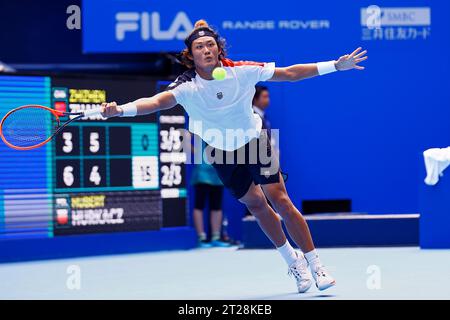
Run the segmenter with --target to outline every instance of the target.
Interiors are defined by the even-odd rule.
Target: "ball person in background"
[[[171,108],[179,104],[184,107],[189,116],[189,130],[198,135],[211,147],[215,155],[223,151],[227,155],[237,154],[241,150],[251,149],[249,145],[255,141],[260,145],[267,144],[267,151],[271,151],[266,133],[262,128],[261,118],[252,111],[252,101],[256,84],[261,81],[298,81],[332,72],[356,69],[363,70],[359,63],[367,58],[366,53],[360,48],[335,60],[323,62],[293,65],[285,67],[275,67],[275,63],[260,63],[244,61],[236,62],[226,58],[225,41],[203,19],[195,23],[195,28],[185,40],[186,47],[181,54],[182,61],[189,69],[177,78],[166,91],[149,98],[144,98],[119,106],[114,102],[103,105],[103,117],[122,116],[136,116]],[[274,173],[268,170],[267,163],[264,164],[258,152],[257,164],[212,163],[225,187],[229,188],[231,193],[250,210],[265,233],[270,239],[288,265],[289,273],[295,277],[299,293],[307,291],[314,281],[320,291],[335,285],[335,281],[323,265],[316,250],[306,221],[289,197],[279,171]],[[211,139],[211,135],[203,133],[220,132],[224,138],[230,129],[253,132],[255,136],[247,135],[237,143],[235,139]],[[226,68],[227,76],[223,81],[213,81],[212,72],[217,67]],[[292,239],[302,252],[296,251],[287,240],[276,212],[280,215]],[[267,204],[266,196],[274,207],[275,211]]]
[[[257,113],[261,118],[263,127],[264,127],[270,131],[271,127],[270,122],[267,120],[266,115],[266,110],[269,106],[270,102],[270,96],[268,88],[266,86],[256,85],[255,88],[255,92],[254,96],[252,100],[252,107],[255,113]]]
[[[194,208],[193,215],[194,225],[198,235],[199,243],[199,247],[206,248],[214,246],[215,247],[227,247],[231,244],[221,241],[221,233],[223,218],[222,204],[223,194],[223,185],[214,168],[211,164],[201,160],[195,162],[190,181],[194,188]],[[203,215],[206,203],[208,202],[210,216],[211,241],[207,243],[207,237],[205,232]],[[194,146],[194,157],[203,156],[203,143],[199,146],[198,146]],[[200,150],[195,150],[196,147]]]

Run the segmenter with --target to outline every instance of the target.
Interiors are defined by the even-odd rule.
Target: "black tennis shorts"
[[[252,182],[256,185],[261,184],[265,184],[278,183],[280,178],[280,171],[278,158],[272,151],[270,141],[266,130],[263,129],[259,137],[252,140],[240,148],[234,151],[226,151],[215,148],[209,145],[206,146],[208,155],[211,155],[208,160],[212,164],[225,187],[229,189],[233,196],[238,199],[242,198],[247,192]]]

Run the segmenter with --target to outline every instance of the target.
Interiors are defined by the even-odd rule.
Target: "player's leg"
[[[298,209],[294,205],[289,197],[283,180],[280,175],[279,183],[275,183],[265,184],[261,186],[265,194],[275,209],[282,217],[289,234],[296,244],[301,248],[305,255],[305,257],[310,265],[313,276],[316,281],[317,286],[321,291],[334,285],[335,281],[331,276],[324,268],[315,249],[309,228],[304,218]]]
[[[280,178],[278,183],[263,184],[261,187],[264,193],[267,197],[277,213],[279,213],[282,218],[288,232],[292,239],[305,254],[315,249],[309,228],[304,218],[299,211],[294,205],[288,195],[285,187],[283,179]]]
[[[245,148],[234,151],[224,151],[212,148],[211,146],[207,146],[205,150],[206,154],[211,156],[207,159],[212,164],[223,184],[229,189],[233,196],[246,206],[249,211],[253,213],[258,223],[269,238],[276,247],[284,246],[286,239],[278,217],[275,213],[269,206],[263,193],[260,187],[254,184],[252,174],[246,164],[238,163],[238,153],[245,149]],[[222,161],[215,161],[220,158]]]
[[[195,184],[194,187],[194,205],[193,216],[194,224],[198,237],[200,247],[208,247],[212,246],[206,241],[206,234],[204,229],[203,218],[203,213],[206,201],[207,191],[204,184]]]
[[[263,191],[275,210],[278,212],[283,219],[289,234],[293,240],[302,250],[305,254],[305,257],[311,266],[311,270],[316,280],[316,285],[322,290],[334,284],[334,280],[329,276],[323,281],[317,278],[317,273],[325,275],[325,271],[322,272],[323,268],[316,253],[309,229],[307,223],[298,210],[297,210],[288,196],[280,170],[279,160],[276,153],[272,152],[271,142],[267,131],[263,130],[256,142],[257,144],[258,155],[256,163],[252,163],[248,167],[254,181],[260,184]],[[298,277],[295,270],[290,270],[296,277],[298,282]],[[297,269],[301,270],[306,269],[300,264]],[[301,260],[306,264],[305,259]],[[254,144],[252,149],[255,150]]]
[[[307,273],[307,268],[306,261],[301,253],[299,254],[294,250],[287,240],[282,228],[279,217],[269,205],[263,192],[259,185],[255,185],[253,175],[248,164],[227,163],[223,164],[214,161],[210,161],[218,174],[225,187],[227,187],[236,199],[245,204],[247,208],[253,215],[261,228],[277,249],[288,265],[290,270],[296,277],[299,292],[305,292],[311,285],[311,281]],[[228,152],[222,159],[237,159],[237,150],[230,155]],[[215,157],[217,150],[213,150]]]
[[[292,247],[287,240],[281,225],[280,219],[269,205],[264,194],[259,185],[255,185],[253,181],[247,192],[239,201],[245,204],[249,210],[257,220],[258,224],[275,246],[287,263],[289,268],[289,273],[294,275],[296,279],[298,291],[301,293],[306,292],[310,287],[312,283],[307,270],[307,263],[302,254],[297,253]]]
[[[286,242],[286,238],[284,233],[282,229],[281,223],[279,218],[276,214],[270,207],[267,202],[263,192],[260,187],[252,182],[247,192],[244,196],[239,199],[240,202],[244,204],[253,215],[264,232],[267,236],[277,248],[283,246]]]

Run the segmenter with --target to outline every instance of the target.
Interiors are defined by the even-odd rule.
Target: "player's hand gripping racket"
[[[76,113],[61,112],[44,106],[36,105],[26,105],[14,109],[8,112],[3,118],[0,123],[0,136],[6,145],[17,150],[31,150],[42,146],[47,143],[67,126],[72,122],[85,117],[95,116],[101,114],[101,108],[98,108]],[[69,117],[69,120],[62,122],[60,117]]]

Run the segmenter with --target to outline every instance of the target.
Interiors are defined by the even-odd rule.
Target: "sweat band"
[[[137,115],[137,106],[135,103],[132,102],[119,106],[123,111],[123,114],[120,116],[123,117],[133,117]]]
[[[189,37],[185,39],[185,44],[190,50],[193,41],[199,38],[204,36],[208,36],[213,37],[218,43],[218,36],[215,32],[211,31],[208,27],[201,27],[197,29],[196,29]]]
[[[323,62],[319,62],[315,65],[317,65],[319,75],[324,75],[333,72],[337,71],[336,67],[335,66],[335,62],[334,60],[332,61]]]

